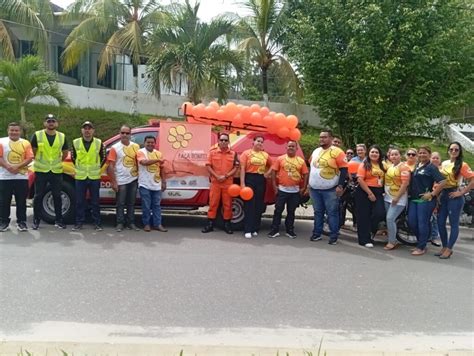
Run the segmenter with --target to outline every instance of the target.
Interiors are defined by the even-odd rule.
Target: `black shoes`
[[[38,230],[39,229],[40,221],[41,220],[34,220],[32,225],[32,229],[34,230]]]
[[[322,237],[321,236],[313,235],[310,237],[310,241],[314,241],[313,242],[322,240]]]
[[[233,234],[233,232],[232,228],[231,223],[230,221],[226,221],[224,224],[224,231],[228,234]]]
[[[204,233],[208,233],[214,231],[213,225],[213,221],[211,220],[209,220],[208,225],[207,225],[201,230],[203,234]]]

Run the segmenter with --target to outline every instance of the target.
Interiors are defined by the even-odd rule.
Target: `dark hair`
[[[329,137],[330,137],[334,138],[335,136],[333,135],[333,131],[330,129],[325,129],[321,130],[321,132],[325,132],[328,133]]]
[[[424,146],[419,146],[417,151],[422,150],[420,149],[426,150],[430,155],[432,151],[430,147],[426,145],[422,145]]]
[[[21,125],[19,123],[15,122],[11,122],[8,124],[8,128],[9,127],[17,126],[21,128]]]
[[[457,179],[459,176],[463,163],[463,151],[462,147],[460,143],[456,141],[452,142],[448,145],[448,153],[449,155],[449,150],[451,145],[456,144],[459,148],[459,154],[455,161],[453,170],[454,176]]]
[[[333,139],[337,139],[342,140],[342,138],[340,136],[336,135],[335,136],[334,134]]]
[[[261,138],[263,141],[264,139],[263,135],[256,135],[253,139],[253,141],[255,141],[259,138]]]
[[[144,138],[144,143],[145,143],[147,139],[153,139],[155,143],[156,141],[156,137],[151,135],[149,135]]]
[[[298,148],[298,142],[295,140],[290,139],[290,140],[287,141],[287,144],[291,142],[294,142]]]
[[[383,153],[381,149],[378,145],[371,145],[368,150],[368,154],[366,158],[365,158],[363,162],[363,166],[366,171],[371,171],[372,169],[372,164],[370,159],[369,154],[372,149],[376,149],[377,150],[379,154],[378,163],[381,170],[385,172],[385,168],[384,168],[382,160],[383,160]]]

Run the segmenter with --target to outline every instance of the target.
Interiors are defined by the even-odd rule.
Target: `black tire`
[[[233,216],[231,221],[233,230],[238,231],[243,230],[244,226],[244,204],[243,200],[239,197],[233,198],[232,203],[232,208]],[[222,206],[218,209],[218,213],[216,219],[216,226],[222,227],[224,223],[223,214],[223,210]]]
[[[74,183],[67,181],[63,181],[62,186],[62,202],[63,222],[67,224],[74,223],[75,213],[75,192]],[[53,197],[52,196],[50,186],[48,185],[45,192],[41,197],[41,208],[40,212],[42,220],[48,223],[53,224],[55,223],[55,217]]]
[[[402,213],[397,219],[396,221],[397,225],[397,232],[396,237],[399,242],[405,245],[412,246],[416,246],[417,244],[417,239],[415,235],[411,231],[408,225],[408,222],[405,213]]]

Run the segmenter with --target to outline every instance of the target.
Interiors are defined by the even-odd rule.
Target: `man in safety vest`
[[[85,221],[85,212],[87,207],[86,196],[88,189],[90,194],[90,204],[96,231],[102,231],[100,214],[99,197],[101,170],[102,165],[105,163],[106,155],[104,146],[101,140],[94,137],[94,126],[89,120],[82,124],[81,132],[83,136],[74,140],[71,158],[75,165],[76,210],[76,222],[73,231],[81,230]]]
[[[49,183],[53,198],[55,215],[55,227],[65,229],[66,225],[63,223],[61,194],[63,175],[63,168],[62,161],[67,157],[68,151],[68,145],[66,141],[65,135],[57,130],[58,122],[54,115],[48,113],[44,120],[44,129],[35,132],[30,141],[33,151],[35,157],[33,166],[35,173],[35,193],[33,203],[34,216],[32,228],[35,230],[39,228],[41,212],[42,200],[47,188],[47,184]]]
[[[28,192],[28,171],[27,167],[33,159],[33,153],[30,143],[26,140],[21,138],[21,128],[18,123],[12,122],[8,124],[8,137],[0,138],[0,233],[9,229],[11,205],[12,196],[15,196],[17,227],[18,231],[27,231],[26,218],[26,203]]]
[[[114,144],[109,151],[107,159],[109,165],[107,171],[110,178],[113,190],[116,192],[116,221],[117,219],[116,231],[121,232],[125,226],[129,229],[137,231],[139,230],[135,224],[134,220],[135,204],[137,192],[138,170],[136,154],[141,149],[138,144],[131,141],[131,128],[127,125],[122,125],[120,132],[120,141]],[[127,210],[127,214],[125,217],[125,206]]]

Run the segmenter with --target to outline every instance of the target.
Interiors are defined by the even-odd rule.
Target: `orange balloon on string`
[[[290,139],[295,141],[299,141],[301,137],[301,133],[299,129],[295,128],[292,128],[289,133],[289,137]]]
[[[216,116],[216,111],[217,111],[215,107],[211,106],[207,106],[204,110],[203,116],[207,118],[215,118]]]
[[[215,115],[218,120],[222,120],[226,119],[226,113],[223,109],[219,109],[217,110]]]
[[[250,122],[254,125],[260,125],[261,123],[262,117],[260,113],[258,112],[253,112],[250,116]]]
[[[286,119],[287,124],[288,128],[293,129],[297,127],[298,123],[298,118],[294,115],[288,115]]]
[[[268,115],[263,117],[262,121],[263,127],[264,125],[267,129],[268,128],[270,127],[273,120],[274,119],[270,116]]]
[[[208,106],[212,106],[213,107],[217,110],[218,110],[220,106],[216,101],[211,101],[213,102],[210,102]]]
[[[196,118],[200,117],[204,115],[204,111],[206,107],[204,104],[201,103],[193,107],[193,116]]]
[[[183,115],[187,115],[192,114],[193,108],[193,104],[190,102],[184,102],[181,107],[181,109],[183,113]]]
[[[225,109],[226,113],[229,117],[233,117],[238,113],[238,109],[236,104],[234,102],[230,102],[226,104]]]
[[[358,169],[361,162],[353,161],[349,161],[348,164],[348,170],[349,174],[357,174]]]
[[[251,119],[250,117],[252,113],[250,107],[246,106],[244,107],[243,107],[240,113],[244,122],[246,123],[250,123]]]
[[[240,196],[242,199],[247,201],[253,198],[254,193],[251,187],[245,187],[240,190]]]
[[[270,111],[268,107],[261,107],[260,109],[260,113],[262,116],[263,117],[267,116],[268,114],[269,116]]]
[[[233,184],[228,187],[228,192],[231,197],[235,197],[239,196],[241,189],[240,185],[234,184]]]
[[[278,128],[277,135],[281,138],[285,138],[289,136],[290,130],[285,126],[280,126],[282,127]]]
[[[241,114],[236,114],[238,115],[235,115],[232,121],[232,125],[235,127],[241,128],[243,125],[243,120]]]
[[[256,104],[252,104],[250,107],[251,111],[254,112],[260,111],[260,105]]]

